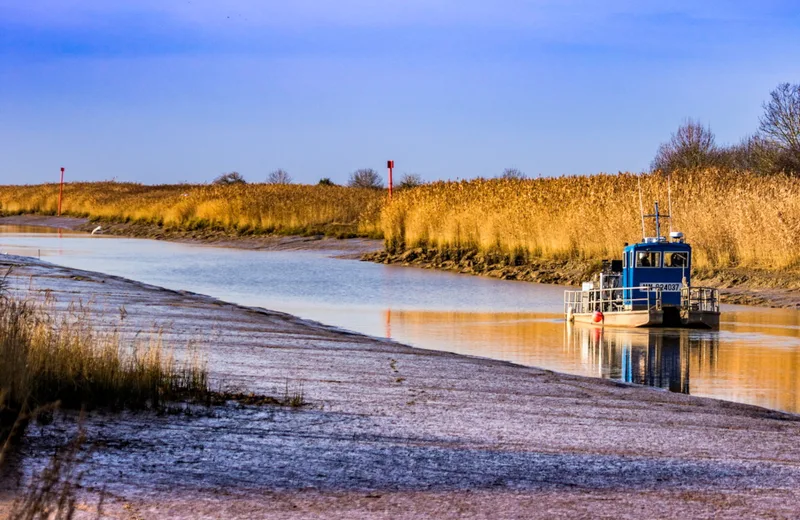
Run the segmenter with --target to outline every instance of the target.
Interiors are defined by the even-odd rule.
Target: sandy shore
[[[49,294],[62,310],[80,297],[100,328],[115,328],[128,338],[158,328],[179,353],[190,339],[208,358],[212,375],[218,382],[269,395],[301,389],[310,405],[298,410],[275,407],[226,406],[190,416],[156,416],[152,414],[91,414],[85,424],[93,449],[84,479],[83,507],[89,512],[100,490],[106,491],[105,515],[116,518],[590,518],[794,518],[800,493],[800,418],[760,408],[569,375],[497,361],[412,348],[389,341],[357,335],[269,310],[241,307],[190,293],[171,291],[110,276],[63,268],[16,257],[1,257],[0,269],[13,265],[12,282],[15,291]],[[21,474],[38,465],[76,429],[74,418],[65,417],[48,426],[32,428],[24,452],[29,459]]]

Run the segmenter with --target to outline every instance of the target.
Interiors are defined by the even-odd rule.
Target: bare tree
[[[666,173],[679,169],[692,169],[713,166],[719,164],[719,153],[715,141],[715,137],[710,128],[688,118],[671,137],[669,141],[661,144],[651,166],[652,170],[660,170]]]
[[[368,168],[366,169],[361,169],[357,170],[351,174],[348,182],[348,186],[362,188],[383,189],[383,181],[379,174],[373,168]]]
[[[246,184],[246,180],[244,179],[242,175],[235,171],[217,176],[211,184],[221,185],[242,184]]]
[[[522,180],[527,178],[526,174],[520,170],[516,168],[506,168],[501,174],[500,178],[510,180]]]
[[[285,170],[281,169],[277,169],[269,174],[266,182],[269,184],[291,184],[292,180],[291,176]]]
[[[783,83],[773,90],[769,102],[763,105],[765,112],[760,119],[759,129],[763,136],[783,149],[800,155],[800,84]]]
[[[780,170],[780,162],[781,151],[773,144],[759,135],[754,135],[743,138],[739,143],[719,150],[719,165],[739,171],[750,171],[761,174],[770,174]]]
[[[425,183],[422,178],[419,174],[413,173],[404,173],[400,179],[398,186],[398,188],[403,189],[411,188],[419,186]]]
[[[760,120],[759,129],[764,140],[776,150],[772,170],[800,174],[800,84],[783,83],[770,93],[770,101],[763,105],[764,113]]]

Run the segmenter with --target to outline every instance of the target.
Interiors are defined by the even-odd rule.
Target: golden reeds
[[[58,402],[64,408],[100,407],[129,408],[159,407],[163,401],[189,397],[206,398],[208,391],[207,370],[195,357],[178,363],[156,338],[142,345],[125,345],[116,334],[99,334],[92,329],[89,315],[56,318],[39,305],[26,301],[3,298],[0,302],[0,404],[0,444],[5,430],[6,436],[18,417],[38,408]]]
[[[641,239],[637,175],[628,173],[524,180],[502,179],[434,183],[395,192],[394,200],[388,205],[384,191],[330,186],[276,185],[193,185],[149,186],[111,182],[68,184],[65,190],[64,214],[153,223],[176,229],[215,228],[242,233],[325,234],[384,236],[389,250],[426,246],[444,251],[474,251],[503,256],[517,263],[530,259],[578,259],[591,261],[618,256],[623,243]],[[672,179],[673,227],[684,232],[695,248],[694,266],[722,268],[738,266],[773,270],[800,267],[800,179],[784,175],[761,176],[754,174],[713,169],[678,173]],[[57,209],[58,185],[0,186],[0,209],[5,213],[27,212],[53,214]],[[657,173],[640,177],[646,209],[650,213],[653,200],[659,200],[666,212],[667,179]]]
[[[458,182],[438,182],[402,192],[382,211],[381,226],[389,249],[394,251],[422,246],[443,250],[476,251],[513,258],[574,259],[593,260],[618,257],[624,242],[636,242],[642,238],[637,175],[622,173],[617,175],[601,175],[523,180],[483,179]],[[736,266],[769,269],[800,267],[800,179],[782,175],[767,176],[718,170],[676,173],[671,180],[674,229],[682,231],[695,248],[695,266],[720,268]],[[645,212],[652,213],[652,201],[660,200],[663,213],[667,211],[668,193],[667,178],[658,173],[641,176]],[[651,225],[647,235],[654,235]]]
[[[309,234],[318,233],[347,236],[355,234],[369,236],[379,233],[379,214],[386,195],[384,191],[334,186],[246,184],[222,185],[171,185],[151,186],[129,183],[102,182],[98,183],[70,183],[65,185],[62,212],[66,215],[109,219],[115,221],[158,224],[170,229],[190,229],[210,228],[243,233]],[[53,214],[57,213],[59,188],[56,184],[25,186],[0,186],[0,211],[7,214],[22,213]]]

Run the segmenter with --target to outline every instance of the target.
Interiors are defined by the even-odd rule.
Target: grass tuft
[[[206,367],[195,356],[179,363],[163,346],[159,338],[142,345],[125,346],[116,334],[99,334],[92,329],[89,315],[83,314],[57,320],[46,308],[28,301],[4,299],[0,302],[0,392],[3,403],[0,407],[0,441],[9,438],[14,427],[19,428],[18,419],[56,402],[61,408],[76,409],[102,407],[113,409],[127,408],[132,409],[157,408],[167,401],[189,398],[206,399],[209,389]]]

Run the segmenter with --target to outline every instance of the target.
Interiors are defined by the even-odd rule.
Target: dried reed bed
[[[531,258],[594,260],[619,256],[623,242],[636,242],[642,237],[637,175],[628,173],[526,180],[481,179],[458,182],[440,182],[401,192],[382,212],[381,223],[388,249],[393,252],[419,247],[427,247],[449,252],[454,258],[470,250],[500,256],[513,263],[522,263]],[[782,175],[768,176],[717,170],[676,173],[672,178],[673,228],[684,232],[695,248],[695,266],[712,268],[739,267],[770,269],[795,268],[800,266],[800,179]],[[660,200],[663,213],[667,211],[668,186],[666,177],[656,174],[640,176],[646,213],[652,213],[652,201]],[[648,235],[654,234],[650,226]]]
[[[334,186],[245,184],[227,185],[171,185],[149,186],[130,183],[101,182],[97,183],[71,183],[65,185],[62,212],[67,215],[107,219],[116,221],[158,224],[170,229],[196,229],[211,228],[246,234],[299,234],[320,233],[343,236],[350,235],[379,236],[379,216],[385,197],[385,191]],[[53,214],[57,212],[59,187],[55,184],[25,186],[0,186],[0,210],[7,214],[26,213]]]
[[[90,314],[80,313],[58,317],[41,304],[20,300],[3,298],[0,302],[0,428],[0,445],[21,416],[58,402],[62,408],[102,407],[117,408],[158,408],[165,401],[187,398],[205,399],[209,392],[206,366],[193,355],[179,363],[162,345],[158,336],[142,344],[126,345],[117,334],[98,333],[92,329]]]

